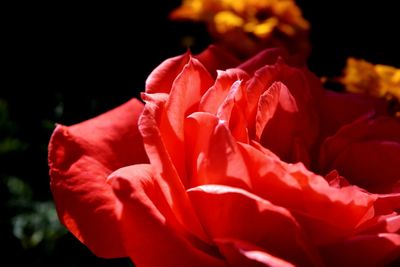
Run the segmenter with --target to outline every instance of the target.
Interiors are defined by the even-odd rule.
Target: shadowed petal
[[[217,70],[224,70],[235,67],[241,62],[231,54],[225,50],[215,45],[210,45],[203,51],[199,54],[195,56],[206,68],[215,79],[216,73],[217,75]]]
[[[387,214],[396,211],[400,214],[400,186],[397,192],[398,193],[384,194],[378,194],[378,196],[377,200],[375,204],[375,209],[377,214]]]
[[[329,90],[325,90],[319,105],[320,111],[321,138],[323,139],[334,134],[342,127],[354,121],[363,115],[376,111],[382,112],[385,107],[385,102],[381,99],[368,96],[364,94],[340,93],[334,92]]]
[[[349,267],[356,266],[370,267],[375,266],[384,266],[400,257],[400,235],[396,234],[391,234],[384,233],[379,234],[355,236],[331,246],[326,247],[321,250],[322,253],[328,266],[336,267],[337,266]]]
[[[400,123],[396,119],[388,117],[381,117],[375,118],[366,116],[354,122],[343,127],[333,136],[326,139],[322,146],[320,157],[321,168],[324,172],[328,172],[333,169],[337,169],[339,173],[348,179],[351,183],[356,184],[372,192],[392,193],[392,186],[400,181],[399,175],[400,171],[400,154]]]
[[[274,117],[278,105],[285,111],[289,113],[294,113],[298,111],[296,101],[291,94],[286,86],[280,82],[274,82],[261,96],[258,104],[258,108],[256,116],[256,124],[255,128],[256,137],[257,142],[260,138],[262,133],[267,123]]]
[[[260,52],[256,55],[252,57],[238,66],[238,68],[243,70],[247,72],[249,75],[253,75],[257,70],[267,65],[272,65],[276,63],[279,57],[280,58],[287,59],[288,55],[285,49],[279,48],[269,48]]]
[[[260,117],[256,115],[260,107],[265,101],[266,93],[273,84],[278,82],[285,86],[286,90],[280,90],[279,99],[280,104],[276,109],[274,115],[266,126],[260,138],[262,145],[270,149],[284,160],[290,162],[296,162],[301,161],[307,165],[311,156],[313,144],[315,144],[319,133],[319,125],[316,106],[322,92],[321,84],[317,78],[304,68],[294,68],[287,65],[280,59],[273,65],[268,65],[256,71],[251,79],[247,81],[248,93],[248,106],[249,114],[248,125],[250,138],[256,140],[259,132],[256,135],[256,125],[260,126],[263,124],[257,124],[258,119],[260,123]],[[264,105],[264,108],[269,108],[269,105]],[[262,121],[266,122],[266,118]]]

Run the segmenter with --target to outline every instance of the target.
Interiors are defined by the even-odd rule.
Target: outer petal
[[[136,265],[145,267],[154,266],[225,266],[218,253],[211,245],[180,224],[174,204],[170,202],[170,198],[184,198],[184,196],[170,196],[175,194],[169,184],[155,173],[150,165],[135,165],[118,170],[109,176],[109,180],[119,200],[121,207],[121,214],[120,218],[123,235],[123,243],[129,256]]]
[[[284,208],[276,206],[265,200],[244,190],[226,186],[218,185],[204,185],[188,190],[188,194],[205,229],[209,236],[216,240],[227,238],[228,239],[242,240],[257,247],[270,254],[301,266],[316,266],[318,258],[316,253],[307,243],[302,231],[297,223],[288,210]]]
[[[51,187],[60,220],[79,240],[87,245],[96,255],[109,258],[126,256],[121,245],[121,241],[115,207],[115,196],[111,189],[106,182],[106,177],[114,170],[123,166],[138,163],[143,163],[148,161],[137,125],[138,118],[144,105],[137,100],[133,99],[125,104],[98,117],[70,127],[57,126],[50,141],[49,148],[49,161],[51,181]]]

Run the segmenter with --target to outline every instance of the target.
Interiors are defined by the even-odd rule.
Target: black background
[[[195,41],[191,49],[195,53],[206,47],[211,41],[202,25],[172,22],[167,19],[168,14],[180,1],[148,1],[112,2],[76,3],[69,1],[53,3],[21,3],[3,8],[5,22],[2,36],[4,76],[4,83],[0,91],[0,99],[7,100],[10,118],[19,126],[15,136],[29,144],[29,149],[20,153],[0,157],[3,172],[21,177],[31,185],[36,199],[42,200],[51,199],[48,183],[46,156],[46,146],[52,130],[43,127],[43,120],[70,125],[92,117],[135,97],[143,90],[146,77],[164,59],[186,52],[182,39],[190,35]],[[373,62],[400,67],[400,43],[398,39],[400,24],[396,1],[348,1],[341,0],[309,1],[297,1],[311,25],[311,40],[313,48],[308,67],[319,76],[339,76],[348,56],[363,58]],[[116,266],[117,262],[103,261],[97,259],[69,235],[60,244],[52,259],[31,262],[36,257],[22,250],[8,231],[4,239],[3,228],[0,242],[7,242],[10,252],[5,256],[28,266],[68,266],[68,257],[78,257],[78,266]],[[61,115],[55,113],[55,109],[61,105],[63,110]],[[5,192],[0,199],[8,198]]]
[[[4,41],[11,51],[4,51],[10,59],[7,69],[13,76],[11,83],[1,90],[7,96],[21,100],[20,112],[24,114],[24,109],[38,108],[35,101],[46,102],[52,98],[55,92],[59,92],[65,97],[67,117],[63,123],[74,123],[76,118],[87,117],[87,110],[75,109],[80,103],[95,99],[105,108],[115,106],[143,90],[145,79],[152,69],[168,57],[177,55],[187,51],[180,40],[186,36],[192,35],[196,42],[191,49],[195,52],[199,51],[211,42],[202,25],[172,22],[167,19],[168,12],[179,5],[180,1],[132,1],[128,4],[104,3],[80,4],[68,2],[23,5],[11,8],[11,17],[6,24],[7,37]],[[320,75],[335,75],[339,74],[348,56],[364,58],[372,62],[399,66],[399,51],[400,43],[398,39],[400,23],[395,1],[384,0],[380,1],[312,1],[302,0],[297,2],[302,9],[305,17],[312,25],[311,38],[313,49],[309,62],[310,69]],[[73,108],[68,105],[69,101],[74,103]]]

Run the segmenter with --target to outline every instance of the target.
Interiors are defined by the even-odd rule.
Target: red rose
[[[385,114],[384,103],[356,95],[343,95],[323,90],[317,78],[304,68],[287,66],[279,50],[267,50],[240,65],[213,46],[196,57],[186,54],[167,60],[154,70],[146,82],[146,92],[141,94],[146,106],[135,100],[96,118],[71,127],[57,126],[49,146],[51,185],[60,219],[72,232],[96,254],[103,257],[129,256],[138,266],[373,266],[382,265],[400,258],[400,219],[399,162],[400,148],[399,121]]]

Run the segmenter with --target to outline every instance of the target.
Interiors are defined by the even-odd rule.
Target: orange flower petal
[[[368,94],[377,97],[384,97],[391,95],[400,100],[400,69],[397,69],[391,66],[377,64],[375,65],[363,60],[352,58],[348,58],[346,66],[344,70],[344,75],[339,80],[349,92]]]

